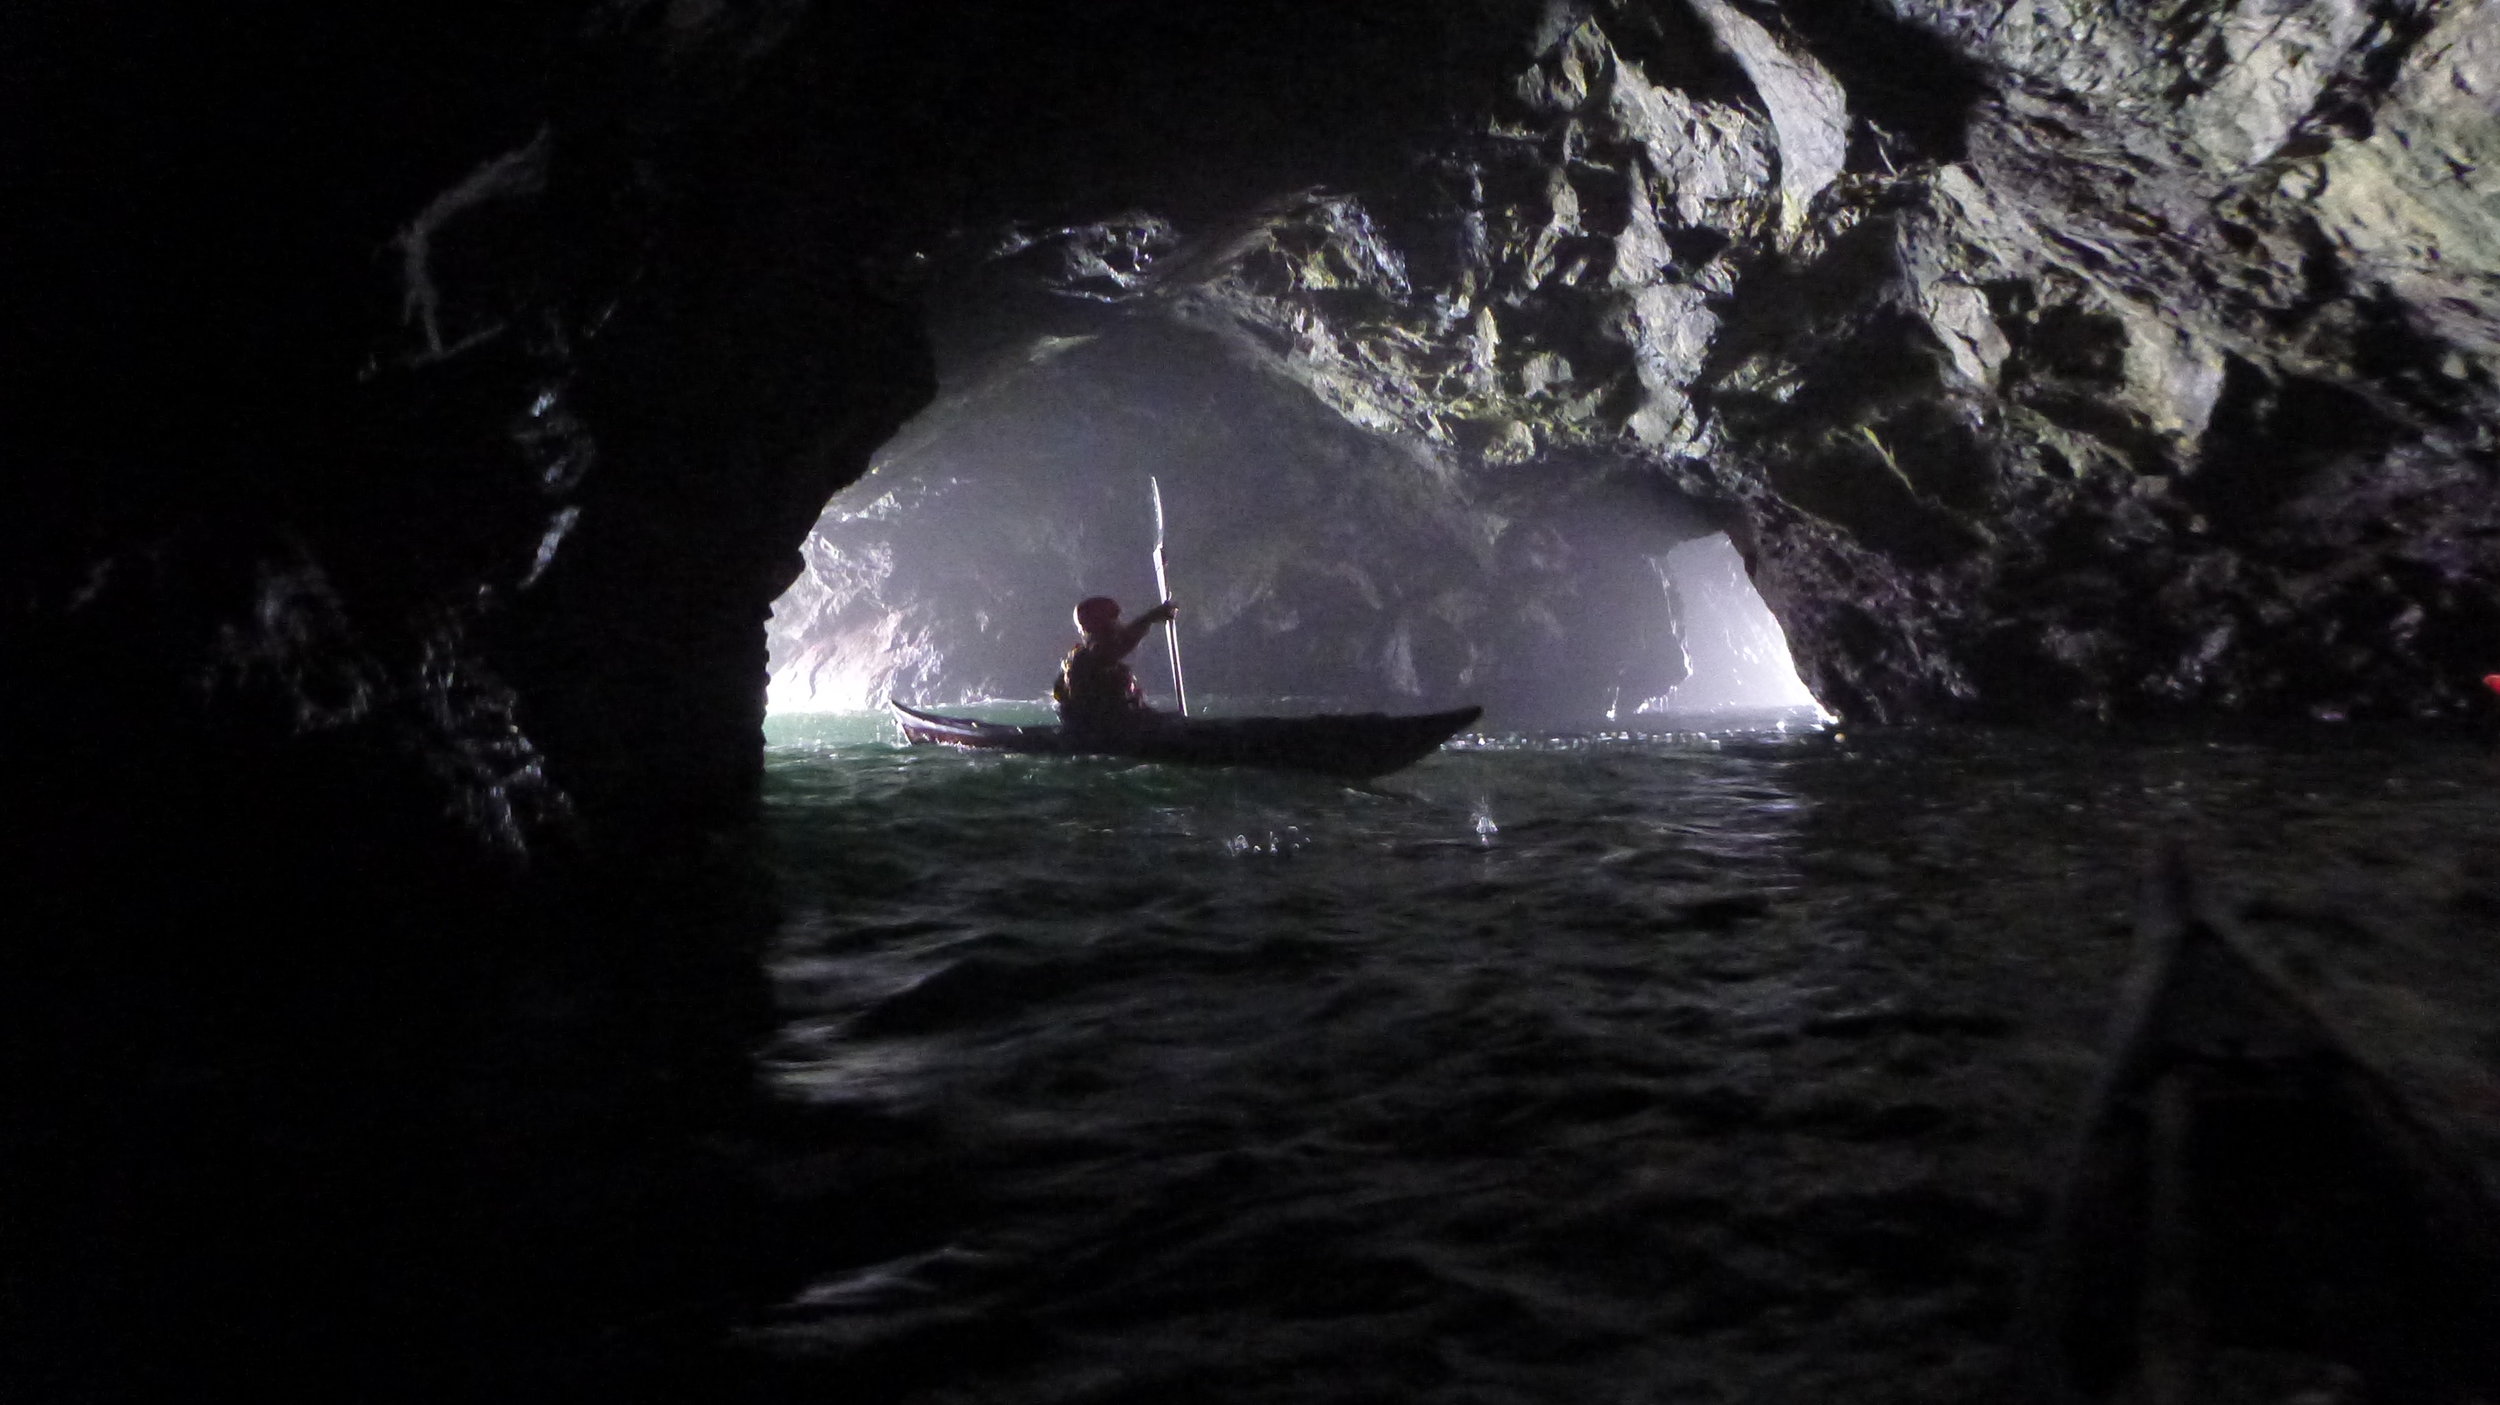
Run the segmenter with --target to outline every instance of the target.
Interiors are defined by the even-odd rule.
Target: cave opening
[[[1496,462],[1350,416],[1315,390],[1308,365],[1269,353],[1233,327],[1152,307],[1066,312],[1003,333],[979,308],[938,318],[938,397],[878,453],[868,474],[832,500],[801,546],[802,566],[768,621],[769,713],[874,711],[890,698],[933,705],[1039,702],[1070,633],[1067,609],[1083,596],[1108,593],[1137,611],[1156,599],[1154,491],[1159,487],[1193,708],[1201,712],[1420,711],[1482,703],[1492,732],[1647,730],[1747,713],[1785,720],[1817,712],[1773,617],[1713,514],[1638,467],[1559,454]],[[1137,656],[1140,683],[1167,706],[1173,683],[1161,649]]]

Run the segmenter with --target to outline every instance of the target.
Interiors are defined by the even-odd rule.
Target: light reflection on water
[[[1775,1398],[1993,1400],[1990,1351],[2028,1254],[2048,1157],[2090,1075],[2140,854],[2159,835],[2186,833],[2249,887],[2331,886],[2363,871],[2465,874],[2500,819],[2488,752],[2440,738],[2132,741],[1956,731],[1845,738],[1803,727],[1617,737],[1472,739],[1367,789],[1296,776],[901,748],[883,719],[780,720],[769,762],[771,823],[790,917],[775,969],[789,1020],[767,1066],[788,1095],[869,1120],[842,1194],[888,1230],[765,1331],[766,1340],[833,1355],[870,1397],[959,1401],[1715,1398],[1780,1382]]]

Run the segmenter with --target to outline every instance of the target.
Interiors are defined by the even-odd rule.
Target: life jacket
[[[1125,662],[1088,642],[1068,651],[1051,692],[1064,726],[1079,730],[1116,727],[1149,711],[1133,674]]]

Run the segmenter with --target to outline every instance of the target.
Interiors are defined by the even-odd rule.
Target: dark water
[[[2487,741],[2332,730],[2232,741],[1942,732],[1840,736],[1812,729],[1488,744],[1447,751],[1367,792],[1300,777],[902,749],[879,722],[780,720],[770,759],[771,825],[792,911],[776,967],[789,1022],[771,1061],[778,1084],[853,1129],[823,1174],[866,1230],[758,1339],[822,1364],[858,1398],[927,1401],[1974,1401],[2000,1398],[2003,1337],[2126,954],[2133,882],[2148,844],[2183,836],[2238,890],[2341,914],[2362,978],[2459,991],[2489,986],[2500,788]],[[2489,1036],[2467,1011],[2413,1045],[2450,1049]]]

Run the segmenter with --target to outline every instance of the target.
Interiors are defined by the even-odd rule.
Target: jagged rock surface
[[[1818,696],[1852,717],[2096,717],[2181,711],[2408,717],[2466,711],[2499,648],[2491,279],[2492,16],[2476,3],[2367,10],[2339,3],[2169,8],[2123,19],[2088,6],[2017,8],[1987,19],[1947,7],[1683,7],[1621,3],[1561,14],[1541,55],[1470,135],[1394,186],[1293,197],[1246,221],[1197,233],[1130,295],[1156,315],[1219,331],[1364,430],[1429,447],[1481,493],[1538,480],[1566,492],[1595,453],[1629,459],[1737,532]]]

